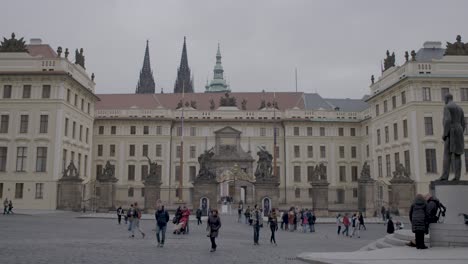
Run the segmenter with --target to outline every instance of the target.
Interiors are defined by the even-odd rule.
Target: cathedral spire
[[[136,91],[137,95],[139,93],[155,93],[155,82],[153,77],[153,73],[151,69],[150,63],[149,46],[149,41],[147,40],[145,53],[144,58],[143,66],[141,72],[140,70],[140,75],[139,80],[137,84]]]
[[[214,69],[214,75],[213,79],[210,83],[205,86],[206,89],[205,92],[230,92],[229,86],[224,78],[223,74],[224,72],[223,67],[221,61],[222,56],[221,55],[220,49],[220,45],[218,42],[218,47],[216,55],[216,63]]]
[[[181,58],[180,65],[177,72],[177,78],[175,82],[174,89],[174,93],[182,93],[183,91],[186,93],[192,93],[194,92],[193,87],[193,79],[191,79],[191,72],[188,63],[187,51],[186,46],[186,38],[184,35],[184,40]]]

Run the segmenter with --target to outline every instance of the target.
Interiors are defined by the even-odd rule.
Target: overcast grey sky
[[[224,69],[232,91],[295,91],[294,68],[298,68],[298,91],[317,92],[325,97],[360,98],[367,92],[371,74],[380,75],[380,64],[387,49],[395,51],[397,64],[402,64],[404,51],[413,49],[418,50],[426,40],[433,40],[454,42],[456,34],[461,34],[464,42],[468,42],[468,1],[374,1],[308,1],[304,0],[264,1],[247,0],[243,1],[216,0],[156,1],[93,1],[89,0],[71,1],[52,0],[30,1],[2,1],[0,12],[0,35],[8,36],[13,32],[28,39],[38,37],[55,49],[60,46],[72,49],[83,47],[85,51],[87,72],[96,74],[96,93],[134,93],[137,81],[142,64],[146,39],[150,41],[151,64],[158,92],[163,88],[165,92],[172,92],[182,49],[183,37],[187,35],[187,42],[189,65],[194,75],[196,92],[203,92],[206,80],[212,78],[217,43],[220,42]]]

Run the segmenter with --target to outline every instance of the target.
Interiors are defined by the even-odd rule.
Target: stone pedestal
[[[83,180],[78,177],[67,177],[65,178],[61,178],[58,182],[57,210],[64,210],[81,211],[82,197],[83,184],[82,183]]]
[[[373,217],[375,213],[376,209],[376,205],[375,203],[377,199],[376,195],[376,191],[375,180],[374,180],[370,178],[368,179],[359,179],[358,184],[358,210],[363,213],[366,217]]]
[[[311,182],[313,198],[312,196],[312,205],[315,215],[319,217],[325,217],[329,215],[328,204],[329,204],[328,193],[329,188],[329,184],[327,181],[319,180],[320,181],[315,181]]]
[[[445,218],[443,223],[430,224],[430,234],[431,246],[441,246],[450,247],[459,246],[468,247],[468,225],[465,225],[464,218],[460,213],[468,214],[468,181],[461,181],[457,182],[449,181],[435,181],[431,183],[431,192],[447,209]]]
[[[257,182],[253,185],[255,185],[255,190],[254,205],[255,203],[260,207],[258,208],[262,208],[262,202],[264,198],[269,198],[271,202],[270,206],[270,210],[273,208],[278,208],[279,204],[279,183],[275,181],[260,181],[262,182]]]
[[[415,185],[413,180],[408,177],[403,177],[401,178],[394,178],[390,181],[392,190],[390,200],[390,206],[392,210],[398,210],[400,215],[408,215],[411,206],[415,196],[416,195],[415,190]]]
[[[144,183],[145,187],[144,204],[144,211],[147,213],[154,213],[156,209],[158,200],[160,200],[160,190],[161,182],[159,181],[145,181]]]
[[[97,210],[102,212],[106,212],[117,209],[116,208],[114,203],[115,201],[115,184],[117,181],[117,179],[113,179],[111,180],[103,181],[99,182],[100,192],[100,196],[98,199]]]
[[[199,182],[194,184],[193,193],[193,206],[194,210],[199,209],[197,208],[202,208],[204,215],[205,213],[205,206],[207,209],[211,208],[216,209],[220,209],[218,208],[217,197],[217,192],[218,184],[214,183],[206,182]],[[206,198],[205,202],[207,203],[202,206],[201,201],[201,199],[205,199]]]

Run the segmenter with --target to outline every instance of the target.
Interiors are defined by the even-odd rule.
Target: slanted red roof
[[[47,44],[37,44],[32,45],[27,45],[28,53],[32,56],[41,56],[45,58],[55,58],[57,57],[57,53]]]
[[[178,93],[172,93],[170,94],[96,94],[101,99],[96,104],[96,109],[128,109],[132,108],[143,109],[150,109],[163,108],[175,110],[179,102],[182,98],[182,94]],[[296,107],[300,109],[304,109],[303,93],[287,92],[271,93],[273,92],[240,92],[238,93],[229,93],[230,97],[235,97],[237,101],[237,106],[240,110],[244,98],[247,102],[245,110],[250,111],[258,110],[263,99],[267,103],[271,103],[276,99],[280,110],[291,109]],[[210,110],[210,101],[214,100],[216,110],[219,106],[220,98],[226,96],[222,93],[186,93],[184,96],[184,101],[195,101],[197,106],[197,110]]]

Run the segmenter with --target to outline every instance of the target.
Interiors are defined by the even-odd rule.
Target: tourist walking
[[[347,213],[346,212],[343,218],[343,223],[344,229],[342,233],[344,236],[346,233],[347,238],[349,236],[349,232],[350,220]]]
[[[361,227],[363,227],[365,231],[366,229],[366,227],[364,222],[364,218],[362,212],[360,212],[358,218],[359,224],[359,228],[358,228],[360,231]]]
[[[117,210],[118,225],[119,224],[121,224],[121,219],[123,214],[123,210],[121,206],[119,206]]]
[[[276,245],[275,233],[278,229],[277,216],[276,210],[274,207],[268,217],[268,221],[270,228],[271,232],[270,243],[274,243]]]
[[[242,203],[239,203],[238,208],[238,222],[241,222],[242,216],[243,207],[242,209]]]
[[[288,213],[287,211],[283,211],[282,213],[282,217],[280,218],[282,218],[281,229],[284,230],[288,230]]]
[[[308,223],[309,221],[310,232],[315,232],[315,225],[316,217],[313,211],[312,210],[308,212]]]
[[[301,219],[302,217],[302,225],[303,233],[306,233],[309,225],[307,214],[307,208],[305,212],[304,210],[301,214],[302,215]]]
[[[341,214],[338,214],[336,218],[337,232],[338,235],[340,235],[342,226],[342,221]]]
[[[197,225],[201,225],[202,223],[201,216],[202,218],[202,212],[201,208],[198,208],[196,212],[197,224]]]
[[[250,206],[248,206],[244,213],[246,223],[247,225],[247,223],[251,225],[250,217],[251,215],[251,211]]]
[[[412,205],[411,206],[409,214],[410,221],[412,225],[412,230],[415,235],[415,243],[417,249],[425,249],[427,248],[424,242],[424,236],[426,232],[427,228],[427,224],[426,201],[422,194],[417,194]]]
[[[256,204],[251,214],[252,219],[252,223],[254,236],[254,245],[259,245],[259,235],[261,223],[263,222],[263,220],[260,212]]]
[[[395,230],[395,227],[393,221],[391,217],[390,216],[387,220],[387,233],[389,234],[393,234]]]
[[[8,213],[8,203],[9,205],[8,200],[6,197],[3,203],[4,207],[4,212],[3,213],[4,215]]]
[[[13,210],[13,205],[12,200],[9,200],[8,207],[8,212],[6,213],[10,214],[13,214],[12,208]]]
[[[133,221],[136,213],[134,207],[134,206],[135,205],[131,204],[129,209],[127,211],[128,227],[128,231],[130,231],[131,232],[133,228]]]
[[[219,233],[219,230],[221,226],[221,221],[219,216],[218,215],[218,211],[214,208],[208,218],[207,225],[208,237],[210,238],[211,244],[211,248],[210,252],[212,252],[216,251],[217,245],[215,241],[215,240]]]
[[[288,213],[288,219],[289,231],[293,232],[294,231],[295,221],[295,216],[294,207],[291,207],[289,212]]]
[[[138,204],[136,201],[134,204],[134,209],[135,213],[133,219],[132,233],[131,237],[134,238],[135,229],[137,229],[141,234],[143,239],[144,237],[145,239],[145,234],[141,228],[140,225],[141,214],[141,210],[139,209]]]
[[[353,214],[351,221],[352,230],[351,237],[356,236],[359,238],[360,238],[360,234],[358,226],[359,226],[359,222],[358,217],[356,214]]]
[[[155,214],[156,224],[156,238],[158,243],[157,247],[164,247],[166,228],[167,230],[167,224],[170,218],[168,212],[165,210],[164,205],[161,205],[159,209],[157,210]]]
[[[386,217],[385,219],[386,213],[386,209],[383,205],[381,208],[381,212],[382,218],[385,224]]]

